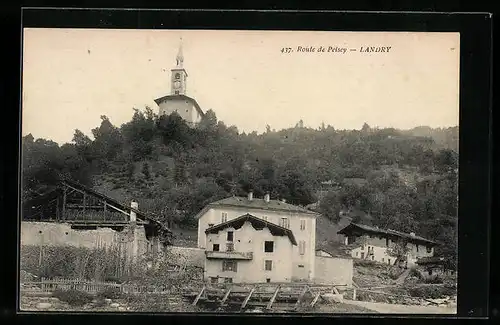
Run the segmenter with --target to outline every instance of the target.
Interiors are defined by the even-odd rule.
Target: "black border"
[[[43,10],[25,9],[22,16],[24,27],[112,28],[199,29],[248,29],[386,31],[460,31],[460,65],[460,157],[459,280],[458,315],[464,317],[485,317],[488,313],[489,248],[490,180],[492,170],[490,162],[491,136],[490,122],[492,78],[492,17],[487,13],[469,14],[405,13],[387,12],[383,13],[311,12],[283,11],[279,12],[239,11],[186,11],[78,10],[74,9],[60,10]],[[5,179],[2,201],[6,203],[1,238],[7,240],[3,247],[12,248],[7,251],[9,259],[3,261],[1,269],[13,278],[9,281],[3,280],[2,287],[11,299],[2,301],[2,316],[13,316],[17,309],[17,299],[12,299],[17,293],[17,255],[18,236],[12,229],[18,229],[18,220],[13,217],[17,212],[17,178],[18,162],[12,157],[18,157],[20,130],[16,123],[8,122],[6,126],[13,140],[3,142]],[[11,101],[3,107],[18,116],[19,110],[19,66],[13,65],[13,74],[6,83]],[[20,40],[21,26],[12,24],[13,34],[3,41],[9,44],[19,44],[18,51],[8,52],[13,62],[20,64]],[[51,315],[36,315],[38,321],[55,320]],[[34,316],[20,315],[20,319],[29,320]],[[343,317],[362,317],[362,315],[339,315]],[[257,321],[262,318],[253,316],[250,320]],[[397,315],[383,315],[383,317],[402,317]],[[64,320],[68,317],[57,315]],[[91,320],[84,316],[79,319]],[[177,319],[183,316],[173,316]]]

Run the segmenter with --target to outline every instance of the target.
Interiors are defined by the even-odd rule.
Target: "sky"
[[[447,33],[272,31],[137,30],[84,29],[25,29],[23,42],[22,133],[63,143],[70,142],[76,128],[91,137],[91,129],[100,125],[100,115],[106,115],[116,127],[131,120],[135,108],[142,109],[149,105],[157,114],[158,108],[153,99],[170,94],[170,69],[175,67],[175,60],[182,37],[184,67],[188,74],[186,95],[195,98],[205,112],[211,108],[226,125],[236,125],[240,131],[262,133],[268,125],[277,130],[294,126],[299,120],[303,120],[304,126],[316,128],[323,123],[339,129],[360,129],[365,122],[374,127],[391,127],[407,129],[417,126],[446,127],[458,125],[459,105],[459,33]],[[346,53],[332,52],[297,52],[298,45],[304,48],[336,47],[348,49]],[[360,52],[360,47],[391,47],[389,52]],[[292,48],[293,53],[282,53],[282,48]]]

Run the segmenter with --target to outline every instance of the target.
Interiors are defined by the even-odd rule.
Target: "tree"
[[[144,174],[145,178],[149,180],[151,176],[150,173],[149,164],[146,162],[144,162],[142,166],[142,173]]]
[[[403,240],[400,240],[393,243],[387,249],[387,254],[390,256],[395,258],[394,264],[392,265],[399,265],[400,262],[407,262],[408,252],[409,254],[409,248],[407,244],[407,241]]]
[[[326,217],[334,222],[338,222],[340,218],[340,212],[341,204],[339,195],[337,192],[329,191],[321,200],[319,206],[319,212]]]

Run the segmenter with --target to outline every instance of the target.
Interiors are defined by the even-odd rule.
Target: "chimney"
[[[271,193],[267,192],[264,197],[265,202],[269,202],[270,200],[270,194]]]
[[[248,193],[248,200],[251,201],[252,201],[253,197],[253,192],[251,189]]]
[[[130,222],[136,222],[136,214],[135,212],[131,210],[130,213]],[[134,200],[132,200],[131,204],[131,208],[132,208],[136,210],[138,210],[138,202],[137,202]]]

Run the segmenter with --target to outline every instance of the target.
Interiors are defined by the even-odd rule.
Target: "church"
[[[175,112],[181,116],[190,127],[195,127],[201,120],[204,115],[203,111],[196,100],[186,95],[187,83],[187,79],[188,75],[183,65],[184,58],[181,43],[176,59],[176,64],[175,68],[171,69],[171,90],[170,95],[168,95],[155,99],[156,104],[159,106],[159,116],[165,115],[169,115]]]

